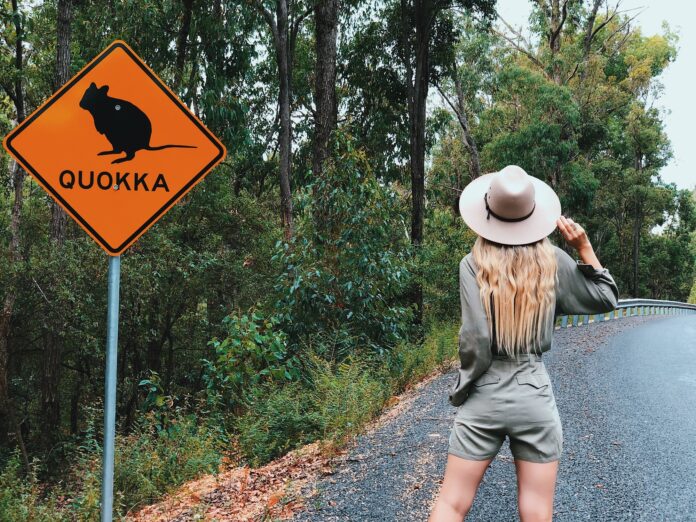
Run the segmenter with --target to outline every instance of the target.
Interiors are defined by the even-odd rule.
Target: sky
[[[665,130],[672,143],[673,159],[661,172],[662,179],[666,182],[674,182],[678,188],[694,190],[696,186],[696,146],[693,142],[695,134],[692,129],[696,120],[696,101],[694,97],[694,86],[696,82],[696,3],[682,0],[621,0],[620,10],[629,11],[630,15],[638,15],[634,23],[640,26],[643,34],[648,36],[662,33],[662,23],[666,20],[671,30],[679,34],[677,59],[667,67],[660,78],[664,88],[663,92],[656,105],[663,108],[663,120],[665,124]],[[526,26],[531,7],[530,0],[497,0],[497,10],[505,21],[517,28]]]

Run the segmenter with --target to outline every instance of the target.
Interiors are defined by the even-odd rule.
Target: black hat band
[[[489,207],[487,199],[487,191],[484,195],[484,200],[487,211],[487,221],[491,215],[502,221],[511,222],[515,222],[522,221],[530,217],[534,210],[536,206],[536,202],[535,201],[533,207],[529,213],[524,216],[516,218],[509,218],[501,216],[497,214]]]

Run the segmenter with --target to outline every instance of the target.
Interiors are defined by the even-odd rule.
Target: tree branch
[[[458,118],[460,118],[460,114],[457,108],[449,98],[440,87],[439,83],[435,82],[433,84],[443,99],[450,107]]]
[[[273,15],[268,9],[263,6],[262,0],[249,0],[255,9],[260,13],[267,23],[272,33],[274,39],[274,43],[278,44],[277,43],[279,38],[278,33],[278,29],[275,17]]]
[[[521,46],[511,38],[507,35],[493,28],[493,32],[507,41],[515,50],[524,54],[541,70],[543,71],[546,76],[548,76],[545,71],[544,66],[540,60],[529,50]],[[522,36],[513,29],[503,20],[503,22],[510,29],[524,42],[527,43]]]
[[[302,21],[308,17],[314,10],[314,6],[313,5],[309,8],[296,19],[295,19],[291,25],[289,48],[290,48],[290,57],[294,56],[295,46],[297,34],[299,30]]]

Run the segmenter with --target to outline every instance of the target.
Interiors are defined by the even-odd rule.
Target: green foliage
[[[242,451],[252,465],[261,465],[297,447],[320,439],[333,442],[340,446],[356,434],[385,407],[388,399],[434,371],[450,366],[457,356],[456,341],[459,325],[451,322],[440,322],[433,324],[423,344],[401,342],[393,349],[387,364],[353,355],[338,363],[327,361],[324,356],[309,352],[305,354],[308,377],[307,381],[295,381],[282,384],[266,383],[256,386],[248,393],[247,412],[236,419],[235,425]]]
[[[545,79],[543,75],[527,68],[511,65],[498,70],[494,90],[494,103],[481,116],[481,123],[478,132],[482,146],[481,157],[487,171],[499,170],[508,164],[517,164],[541,179],[550,179],[553,173],[565,169],[577,151],[577,143],[570,138],[580,124],[580,112],[570,90],[564,86],[559,86]],[[521,105],[519,99],[525,99]]]
[[[70,72],[75,73],[115,38],[124,38],[227,146],[228,158],[124,254],[122,262],[118,391],[117,502],[120,513],[155,499],[175,485],[216,468],[232,425],[248,458],[258,464],[317,438],[344,439],[356,433],[394,395],[455,358],[459,305],[457,264],[476,238],[458,216],[457,196],[470,177],[470,150],[448,102],[427,115],[425,152],[428,156],[423,243],[411,246],[409,64],[413,73],[415,41],[411,3],[354,4],[342,12],[338,59],[338,128],[323,175],[315,179],[312,170],[314,39],[312,24],[301,24],[295,35],[291,108],[293,232],[285,241],[278,216],[277,96],[279,87],[275,52],[266,23],[248,2],[193,2],[187,45],[179,61],[178,37],[184,17],[180,0],[109,2],[73,2]],[[485,22],[450,9],[440,12],[432,25],[429,85],[436,86],[466,115],[485,173],[513,163],[554,186],[565,212],[585,226],[599,256],[617,280],[623,296],[696,301],[696,203],[692,195],[660,180],[660,171],[672,156],[659,105],[660,75],[676,57],[677,38],[666,26],[660,35],[645,35],[623,14],[599,14],[591,46],[584,49],[587,3],[573,2],[555,48],[551,48],[547,15],[536,6],[530,21],[530,46],[522,53],[487,28]],[[106,256],[70,221],[61,247],[50,238],[51,199],[27,178],[19,217],[20,261],[10,251],[10,233],[0,234],[0,301],[12,303],[8,376],[12,423],[22,423],[33,472],[25,476],[9,440],[0,433],[0,520],[95,520],[98,514],[106,293]],[[8,133],[18,117],[12,97],[16,81],[22,84],[28,114],[54,91],[57,2],[20,2],[17,14],[8,2],[0,3],[0,136]],[[15,199],[12,161],[0,152],[0,230],[9,232]],[[413,343],[412,283],[423,284],[425,342]],[[16,21],[20,22],[25,52],[21,70],[15,65]],[[490,14],[493,2],[456,1],[456,5]],[[46,422],[44,393],[56,399],[55,419]],[[44,356],[52,345],[56,364]]]
[[[0,471],[0,520],[10,522],[60,522],[69,519],[57,510],[57,501],[53,498],[44,499],[42,488],[33,472],[28,475],[23,475],[19,456],[16,452]]]
[[[227,334],[223,340],[215,338],[208,343],[214,350],[216,357],[212,360],[204,360],[205,378],[209,395],[218,403],[221,399],[224,405],[234,408],[243,398],[245,391],[263,382],[275,382],[298,379],[300,375],[298,357],[288,355],[287,336],[279,327],[281,320],[277,316],[271,315],[267,317],[260,311],[252,310],[249,314],[237,315],[228,315],[223,321]]]
[[[396,348],[389,368],[391,392],[396,395],[436,370],[440,371],[451,366],[453,362],[459,363],[457,348],[458,331],[460,326],[460,321],[432,320],[422,344],[402,343]]]
[[[207,473],[215,473],[219,468],[228,439],[224,431],[198,416],[176,409],[170,412],[166,430],[162,428],[162,422],[152,411],[139,419],[132,433],[117,437],[115,450],[114,495],[115,511],[122,516],[135,508],[156,500],[176,486]],[[77,515],[78,520],[90,521],[98,518],[101,481],[101,450],[99,441],[88,436],[75,455],[78,463],[73,470],[77,485],[70,495],[70,510]]]
[[[312,398],[322,422],[321,438],[340,442],[355,434],[382,409],[386,400],[390,395],[390,384],[386,368],[382,365],[370,363],[353,355],[350,358],[335,364],[316,356],[310,356],[310,379],[313,385]]]
[[[470,250],[476,238],[476,234],[466,227],[459,215],[454,215],[451,208],[434,207],[426,218],[425,223],[425,241],[419,253],[419,262],[427,276],[424,280],[424,294],[426,298],[426,320],[438,322],[449,320],[459,321],[460,317],[459,272],[459,262]]]
[[[314,408],[310,397],[301,381],[291,381],[281,386],[269,383],[257,385],[248,391],[247,412],[235,419],[235,426],[241,450],[253,466],[261,465],[299,446],[316,440],[322,429],[322,419]]]
[[[297,447],[321,439],[343,442],[347,437],[358,432],[383,406],[389,394],[389,380],[380,375],[366,362],[352,356],[341,363],[334,364],[315,354],[308,354],[309,383],[295,381],[280,385],[271,384],[258,386],[252,389],[247,405],[248,411],[236,421],[240,445],[245,455],[253,465],[260,465]]]
[[[298,192],[295,205],[298,217],[295,236],[288,242],[279,241],[273,258],[283,266],[275,287],[278,297],[274,308],[283,319],[282,329],[288,333],[290,343],[296,350],[299,344],[317,335],[332,337],[338,359],[357,349],[382,355],[398,341],[408,337],[413,312],[399,300],[410,284],[412,267],[407,232],[396,193],[388,187],[383,186],[371,171],[363,151],[356,149],[352,137],[339,133],[334,153],[326,168],[326,174]]]

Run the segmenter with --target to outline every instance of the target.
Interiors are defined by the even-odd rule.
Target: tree
[[[1,85],[7,96],[12,100],[17,124],[22,123],[26,116],[24,86],[24,25],[26,18],[19,9],[18,0],[12,0],[10,16],[12,20],[13,35],[5,33],[5,40],[10,44],[14,39],[13,56],[10,62],[2,65],[4,79]],[[0,312],[0,443],[5,442],[10,424],[11,407],[8,378],[9,374],[9,343],[11,323],[18,291],[17,272],[13,270],[9,283],[5,289],[5,294]],[[18,163],[12,162],[12,189],[13,199],[10,223],[9,257],[15,268],[22,262],[20,229],[23,203],[23,190],[26,173]],[[22,451],[27,465],[26,451]],[[17,433],[21,438],[21,433],[17,429]]]
[[[46,321],[45,348],[43,359],[42,384],[42,430],[46,447],[50,447],[53,443],[60,420],[59,385],[62,373],[62,357],[63,345],[60,321]],[[53,92],[55,92],[69,80],[71,59],[70,46],[72,30],[73,7],[72,0],[59,0],[57,4],[56,23],[56,53]],[[62,249],[66,234],[67,216],[58,203],[51,199],[51,213],[50,234],[54,255]],[[55,302],[53,296],[61,282],[51,281],[48,286],[49,301]],[[60,277],[61,272],[54,272],[55,276]],[[56,314],[51,315],[55,320]]]
[[[255,7],[267,23],[271,36],[275,52],[279,85],[278,104],[280,125],[279,136],[279,158],[280,162],[279,173],[281,196],[281,214],[285,237],[288,240],[293,234],[293,227],[291,181],[292,132],[291,112],[292,94],[293,63],[297,34],[303,21],[313,12],[311,7],[297,14],[291,7],[298,7],[296,2],[292,0],[275,0],[275,14],[263,4],[262,0],[252,0]]]
[[[314,9],[316,61],[315,76],[315,130],[313,144],[312,171],[315,179],[322,175],[323,164],[329,154],[329,136],[336,126],[337,115],[336,82],[336,68],[338,17],[339,0],[319,0]]]
[[[478,11],[485,17],[492,17],[495,0],[459,0],[455,2],[444,0],[400,0],[400,9],[402,21],[402,59],[405,65],[410,131],[410,161],[412,202],[411,239],[415,247],[422,242],[425,196],[425,158],[426,148],[425,137],[426,115],[426,103],[432,72],[431,54],[434,46],[443,45],[438,39],[445,39],[451,49],[452,41],[452,33],[448,23],[442,19],[442,14],[451,8],[456,7],[471,11]],[[412,297],[418,308],[417,322],[421,322],[423,305],[422,285],[416,284],[413,289]]]

